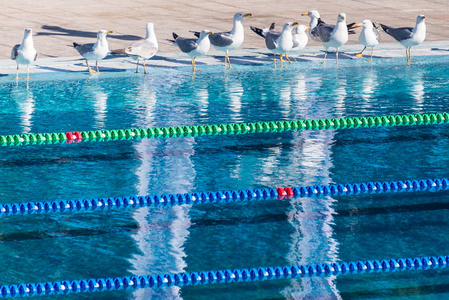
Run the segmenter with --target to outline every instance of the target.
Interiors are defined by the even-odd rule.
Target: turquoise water
[[[447,255],[449,192],[421,193],[310,198],[259,202],[95,212],[70,214],[13,216],[0,218],[0,251],[4,263],[0,267],[0,284],[70,280],[270,266],[440,255]],[[418,63],[405,66],[404,59],[378,59],[372,65],[362,60],[345,60],[339,67],[311,62],[302,62],[283,70],[273,70],[270,64],[240,66],[235,70],[225,70],[220,66],[201,66],[201,72],[192,77],[190,68],[152,68],[149,76],[127,72],[109,72],[99,77],[81,73],[36,73],[28,84],[5,76],[0,83],[0,135],[11,134],[133,128],[364,116],[447,112],[449,71],[449,57],[420,57]],[[271,187],[449,177],[448,163],[449,143],[448,124],[378,128],[250,134],[45,145],[0,146],[0,203],[81,199],[155,194],[229,190]],[[67,298],[133,299],[164,298],[195,299],[327,299],[382,298],[409,299],[415,297],[431,299],[449,294],[447,269],[384,274],[378,273],[332,277],[147,289],[71,295]]]

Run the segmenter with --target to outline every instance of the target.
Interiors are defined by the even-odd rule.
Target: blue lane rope
[[[176,206],[186,204],[197,204],[243,202],[250,201],[275,200],[303,197],[332,196],[342,196],[364,194],[397,193],[402,192],[434,191],[445,190],[449,190],[449,178],[436,179],[374,182],[349,184],[322,185],[295,187],[237,190],[213,192],[201,192],[181,194],[168,194],[148,196],[138,196],[92,199],[75,200],[0,204],[0,217],[12,215],[44,214],[106,210],[130,209],[142,207]]]
[[[319,276],[354,275],[375,272],[388,272],[421,270],[447,268],[449,263],[449,256],[433,256],[429,257],[424,257],[378,260],[349,262],[286,266],[282,267],[265,267],[246,269],[240,269],[198,272],[192,272],[156,275],[75,280],[71,281],[67,280],[61,281],[38,283],[29,283],[6,285],[0,285],[0,296],[4,298],[9,297],[37,296],[48,295],[57,295],[73,293],[84,293],[144,288],[156,288],[164,286],[181,286],[254,281],[271,280]]]

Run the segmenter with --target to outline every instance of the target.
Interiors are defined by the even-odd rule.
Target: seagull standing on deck
[[[136,73],[138,73],[139,61],[143,61],[144,74],[147,74],[145,67],[145,60],[149,59],[157,53],[158,49],[158,42],[154,30],[154,23],[146,23],[146,35],[145,39],[134,43],[129,46],[125,49],[125,53],[129,55],[133,59],[137,61],[136,69]]]
[[[22,43],[14,46],[11,53],[11,59],[16,61],[17,67],[16,78],[14,79],[19,79],[18,75],[19,69],[19,65],[27,65],[27,79],[29,79],[29,67],[32,62],[36,60],[37,56],[37,52],[34,46],[32,35],[32,29],[25,29],[24,33],[24,37]]]
[[[395,39],[400,43],[406,48],[406,56],[408,62],[413,62],[410,51],[412,46],[416,46],[420,44],[425,40],[426,34],[425,15],[418,15],[416,20],[416,24],[414,28],[409,27],[395,28],[382,24],[380,25],[384,31]]]
[[[88,60],[96,60],[96,73],[101,74],[98,69],[98,61],[101,60],[107,56],[109,52],[109,48],[108,43],[106,37],[108,33],[113,33],[113,31],[100,30],[97,34],[97,39],[96,43],[82,44],[73,43],[73,47],[85,58],[88,69],[90,73],[95,73],[95,71],[91,69],[89,65]]]
[[[273,29],[274,25],[268,30],[261,29],[251,26],[250,27],[254,32],[261,36],[265,38],[265,42],[268,49],[273,52],[274,56],[274,68],[278,68],[276,65],[276,54],[280,55],[281,66],[279,67],[284,68],[283,64],[284,60],[283,60],[282,56],[285,55],[288,61],[291,63],[287,56],[287,52],[291,50],[293,46],[293,41],[292,28],[299,23],[297,22],[289,22],[284,24],[282,32],[278,32]]]
[[[227,67],[232,68],[229,57],[229,52],[241,46],[244,40],[244,28],[242,22],[244,18],[252,16],[252,13],[235,13],[233,20],[233,27],[231,31],[227,32],[223,32],[213,33],[210,37],[210,42],[217,50],[225,52],[225,60],[224,65]],[[194,32],[197,37],[199,36],[198,32]]]
[[[314,40],[320,41],[320,39],[317,31],[317,27],[320,16],[319,12],[315,10],[311,10],[310,12],[300,14],[303,16],[308,16],[312,19],[310,19],[309,28],[310,26],[309,32],[309,36]]]
[[[367,47],[371,47],[372,51],[371,52],[371,57],[368,61],[372,62],[372,58],[374,49],[375,46],[379,44],[380,40],[380,35],[379,31],[377,27],[374,23],[367,19],[365,20],[364,20],[360,23],[354,25],[354,27],[358,27],[363,26],[363,28],[359,36],[359,42],[364,45],[363,49],[360,53],[356,53],[357,58],[358,57],[362,57],[362,53]]]
[[[346,24],[346,13],[340,13],[337,20],[336,26],[330,25],[325,24],[324,22],[318,23],[317,28],[318,34],[323,44],[326,49],[323,64],[326,64],[326,59],[329,48],[336,48],[336,64],[339,64],[338,60],[338,56],[339,48],[345,44],[348,40],[348,28]]]
[[[182,52],[186,53],[192,58],[192,62],[193,72],[200,71],[196,69],[195,62],[196,57],[203,56],[209,51],[210,47],[210,42],[209,38],[213,33],[206,29],[201,31],[198,39],[195,39],[179,37],[176,33],[173,33],[174,42],[175,42]]]
[[[314,40],[320,41],[320,38],[317,29],[317,27],[319,23],[327,25],[321,18],[319,12],[315,10],[311,10],[310,12],[300,14],[303,16],[308,16],[310,17],[309,30],[309,36]],[[351,24],[347,24],[348,35],[349,34],[355,34],[355,31],[351,30],[354,28],[355,23],[349,23]]]
[[[298,51],[304,49],[308,42],[308,37],[306,31],[308,29],[310,29],[310,26],[306,26],[301,24],[296,27],[296,31],[293,35],[293,46],[291,51]]]

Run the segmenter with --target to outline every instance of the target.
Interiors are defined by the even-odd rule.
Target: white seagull
[[[310,29],[310,26],[306,26],[301,24],[296,27],[296,31],[293,35],[293,46],[291,51],[298,51],[304,49],[308,42],[308,37],[306,31],[308,29]]]
[[[73,47],[85,58],[88,69],[90,73],[95,73],[95,71],[91,69],[89,65],[88,60],[94,60],[96,63],[96,73],[101,74],[98,69],[98,61],[103,59],[107,56],[109,52],[109,48],[108,43],[106,37],[108,33],[113,33],[113,31],[100,30],[97,34],[97,39],[96,43],[82,44],[73,43]]]
[[[125,49],[125,53],[129,55],[133,59],[137,61],[136,69],[136,73],[138,73],[139,61],[143,61],[144,74],[147,74],[145,67],[145,61],[151,58],[157,53],[158,49],[158,42],[154,30],[154,23],[146,23],[146,35],[145,39],[134,43],[129,46]]]
[[[265,42],[268,49],[273,52],[274,56],[274,68],[278,68],[276,65],[276,54],[280,55],[281,66],[279,67],[284,68],[283,63],[284,61],[282,57],[284,54],[290,63],[292,62],[287,58],[287,54],[293,47],[293,41],[292,28],[296,25],[298,25],[298,22],[289,22],[284,24],[282,32],[278,32],[274,30],[274,26],[272,25],[269,30],[265,29],[261,29],[251,26],[250,27],[254,32],[261,36],[265,38]]]
[[[173,33],[174,42],[175,42],[182,52],[186,53],[192,58],[192,62],[193,72],[200,71],[196,69],[195,62],[196,57],[199,57],[204,55],[209,51],[210,47],[210,40],[209,38],[213,33],[205,29],[200,32],[200,35],[198,39],[186,38],[180,37],[175,33]]]
[[[320,41],[317,30],[318,20],[320,19],[320,15],[318,11],[314,10],[311,10],[310,12],[300,14],[303,16],[309,16],[311,19],[309,25],[310,29],[309,30],[309,36],[314,40]]]
[[[36,60],[37,56],[37,52],[34,46],[32,35],[32,29],[25,29],[24,33],[24,37],[22,43],[14,46],[11,52],[11,59],[16,61],[17,67],[16,78],[14,79],[19,79],[18,75],[19,69],[19,65],[27,65],[27,79],[29,79],[29,67],[32,62]]]
[[[410,52],[412,46],[416,46],[420,44],[425,40],[426,34],[425,15],[418,15],[416,20],[416,24],[414,28],[405,27],[399,28],[395,28],[387,26],[388,25],[380,24],[380,25],[384,31],[395,39],[400,43],[406,48],[406,56],[408,62],[413,62]]]
[[[364,20],[360,23],[354,25],[354,27],[358,27],[363,26],[363,28],[359,36],[359,42],[364,45],[363,49],[360,53],[356,53],[357,58],[358,57],[362,57],[362,53],[367,47],[371,47],[372,51],[371,52],[371,56],[369,61],[372,61],[373,51],[374,51],[374,47],[379,44],[380,40],[380,33],[376,25],[371,21],[367,19],[365,20]]]
[[[340,13],[337,20],[336,26],[328,25],[323,22],[318,22],[317,28],[318,34],[326,50],[324,59],[323,64],[326,64],[326,59],[329,48],[336,48],[336,64],[339,64],[338,60],[338,56],[339,48],[345,44],[348,40],[348,28],[346,24],[346,13]]]
[[[250,13],[236,13],[233,18],[233,27],[231,31],[227,32],[222,32],[214,33],[210,35],[210,42],[217,50],[225,52],[225,60],[224,65],[227,67],[232,68],[229,57],[229,52],[241,46],[244,40],[244,28],[242,22],[245,17],[250,17],[253,15]],[[195,32],[195,36],[199,37],[199,33]]]

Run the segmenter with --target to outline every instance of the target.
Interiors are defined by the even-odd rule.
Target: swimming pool
[[[315,197],[253,202],[220,203],[74,213],[19,215],[1,217],[0,251],[4,262],[1,267],[0,284],[9,284],[231,269],[439,255],[446,255],[448,191],[408,193]],[[322,66],[317,62],[300,63],[283,70],[273,70],[270,64],[242,66],[235,70],[225,70],[220,66],[201,66],[202,72],[193,76],[189,68],[153,68],[150,77],[127,72],[108,72],[98,78],[76,72],[35,74],[29,83],[5,79],[0,87],[1,111],[0,135],[12,134],[272,121],[447,112],[449,57],[428,57],[406,66],[403,59],[385,59],[369,64],[362,60],[347,60],[339,66]],[[103,198],[139,195],[251,189],[284,186],[297,186],[448,177],[448,125],[430,125],[244,134],[12,146],[1,146],[1,203]],[[304,278],[193,286],[152,288],[68,295],[73,298],[121,299],[126,298],[239,299],[314,298],[321,299],[434,297],[449,293],[447,268],[421,271]]]

